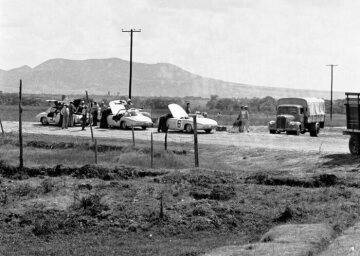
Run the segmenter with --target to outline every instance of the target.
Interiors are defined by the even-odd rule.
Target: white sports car
[[[60,119],[60,111],[61,101],[53,100],[47,100],[47,102],[52,103],[52,106],[47,109],[47,110],[36,115],[36,120],[40,121],[42,125],[47,125],[52,124],[59,125]],[[78,114],[74,114],[74,125],[77,124],[81,124],[82,120],[82,115]],[[88,124],[88,119],[87,122]]]
[[[158,130],[165,131],[167,127],[168,129],[173,130],[185,131],[189,133],[193,132],[193,115],[188,115],[182,107],[177,104],[169,104],[168,107],[172,115],[167,115],[160,118],[159,122],[159,126]],[[216,121],[205,117],[199,114],[196,114],[197,126],[197,130],[203,130],[207,133],[209,133],[218,126]]]
[[[151,118],[147,116],[143,113],[139,111],[139,109],[134,108],[126,109],[126,108],[123,102],[119,100],[109,102],[109,106],[112,112],[107,117],[107,123],[109,128],[114,127],[119,127],[122,129],[126,129],[132,127],[140,127],[144,129],[153,125]]]

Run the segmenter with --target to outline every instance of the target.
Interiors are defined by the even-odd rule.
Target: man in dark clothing
[[[82,109],[82,130],[85,130],[87,115],[87,107],[85,104]]]
[[[185,110],[187,114],[190,114],[191,113],[190,104],[191,103],[187,102],[186,109]]]
[[[69,107],[69,122],[68,126],[71,127],[74,125],[74,115],[76,112],[76,107],[75,107],[73,102],[70,102]]]
[[[93,126],[97,126],[98,116],[99,107],[97,103],[98,102],[94,102],[92,109],[93,113],[92,112],[93,118]]]

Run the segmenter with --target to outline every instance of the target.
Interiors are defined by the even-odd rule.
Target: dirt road
[[[251,133],[214,132],[210,134],[199,132],[198,140],[200,145],[203,144],[233,146],[247,148],[262,148],[301,151],[311,151],[325,153],[349,153],[348,144],[349,136],[342,135],[343,128],[327,128],[323,129],[318,137],[310,137],[308,133],[298,136],[279,134],[273,135],[268,133],[267,127],[262,126],[252,127]],[[91,138],[90,128],[88,126],[85,131],[81,131],[81,127],[72,127],[64,131],[60,127],[54,126],[43,126],[39,123],[31,122],[23,122],[23,132],[31,134],[41,134],[75,136],[83,136]],[[132,130],[107,129],[103,129],[97,127],[93,128],[95,138],[132,139]],[[136,140],[150,140],[151,133],[153,131],[154,141],[164,141],[164,133],[158,133],[154,127],[146,130],[136,129],[135,134]],[[169,132],[168,137],[169,143],[173,142],[180,143],[193,143],[193,135],[180,132]],[[5,132],[18,132],[18,122],[7,121],[3,121],[3,125]]]

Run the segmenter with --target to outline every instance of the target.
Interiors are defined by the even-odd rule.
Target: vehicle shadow
[[[349,165],[354,165],[358,164],[360,168],[360,157],[358,156],[352,155],[349,153],[345,154],[341,153],[337,154],[330,154],[322,156],[323,160],[324,159],[330,160],[322,164],[325,166],[327,166],[332,167],[342,165],[340,166]]]

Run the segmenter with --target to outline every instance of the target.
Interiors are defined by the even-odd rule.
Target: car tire
[[[46,117],[42,117],[40,120],[41,124],[44,125],[48,125],[48,121]]]
[[[120,124],[120,128],[125,130],[126,128],[127,130],[127,125],[125,121],[122,121]]]
[[[144,130],[148,129],[147,128],[147,126],[142,126],[141,128]]]
[[[205,129],[206,134],[207,133],[209,133],[213,130],[211,129]]]
[[[191,125],[189,124],[188,123],[185,127],[185,131],[188,133],[192,133],[193,131],[193,129]]]
[[[275,134],[276,132],[276,130],[269,130],[270,135],[271,134]]]
[[[359,136],[355,135],[353,135],[350,137],[349,144],[349,149],[351,154],[354,155],[360,155],[360,140]]]

